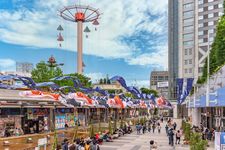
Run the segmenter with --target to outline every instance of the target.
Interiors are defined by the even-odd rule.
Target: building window
[[[211,2],[215,1],[213,0],[208,0],[208,3]]]
[[[203,12],[203,8],[199,8],[198,11],[199,12]]]
[[[198,4],[203,4],[203,0],[198,0]]]
[[[191,46],[195,43],[192,41],[186,41],[182,44],[184,44],[184,46]]]
[[[204,35],[208,35],[208,30],[204,30],[203,33]]]
[[[208,42],[208,38],[204,38],[203,40],[204,44],[206,42]]]
[[[185,73],[188,73],[188,69],[185,69]]]
[[[220,3],[219,6],[219,8],[223,8],[223,4]]]
[[[203,43],[203,39],[199,39],[198,42],[199,43]]]
[[[222,16],[223,14],[223,12],[219,12],[219,16]]]
[[[189,68],[189,73],[192,73],[192,68]]]
[[[189,18],[194,16],[194,11],[187,11],[189,12],[185,12],[183,13],[184,17],[185,18]]]
[[[188,31],[193,31],[194,27],[192,26],[188,26],[183,28],[185,29],[183,30]]]
[[[216,4],[215,6],[214,4],[214,9],[218,9],[218,4]]]
[[[213,10],[214,8],[213,4],[212,6],[210,6],[209,5],[208,10]]]
[[[189,55],[192,55],[192,49],[189,49]]]
[[[208,18],[210,18],[214,17],[214,14],[210,14],[209,13]]]
[[[213,23],[215,22],[211,21],[209,23],[208,21],[208,26],[211,26],[215,24]]]
[[[188,55],[188,49],[185,49],[185,55]]]
[[[184,26],[193,25],[194,25],[194,18],[188,18],[190,19],[185,19],[183,20]]]
[[[192,33],[188,34],[184,34],[183,36],[184,40],[187,39],[193,38],[194,36],[194,34]]]
[[[203,27],[203,23],[201,23],[197,26],[200,28]]]
[[[201,20],[203,19],[203,16],[199,16],[198,19]]]
[[[217,24],[217,20],[215,20],[214,23],[215,26]]]
[[[214,33],[214,29],[210,29],[208,30],[209,34],[213,34]]]
[[[208,26],[208,22],[205,22],[204,25],[204,27],[207,27]]]
[[[187,3],[189,4],[184,4],[183,6],[186,10],[188,8],[192,8],[193,7],[193,3]]]
[[[189,64],[192,64],[192,59],[189,59]]]
[[[185,60],[185,65],[187,65],[188,64],[188,60]]]
[[[212,41],[213,43],[214,37],[210,37],[209,40],[211,43]]]
[[[203,31],[199,31],[198,34],[199,36],[203,35]]]
[[[185,22],[183,23],[189,23],[194,21],[194,18],[188,18],[190,19],[186,19],[182,20]]]
[[[219,15],[219,13],[217,11],[215,14],[214,12],[214,17],[218,17]]]

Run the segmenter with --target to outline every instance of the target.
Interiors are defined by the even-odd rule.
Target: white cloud
[[[157,67],[162,68],[166,70],[168,67],[168,55],[167,46],[159,46],[155,48],[156,52],[150,53],[148,53],[142,54],[134,58],[130,58],[126,60],[129,63],[127,64],[136,65],[146,66],[151,65]]]
[[[150,86],[150,81],[148,80],[127,80],[127,84],[130,85],[140,88],[145,87],[145,88],[149,88]]]
[[[15,71],[16,63],[14,60],[10,59],[0,59],[0,71],[4,71],[2,72],[7,71]]]
[[[138,0],[125,0],[127,1],[117,0],[112,1],[110,0],[86,0],[81,3],[90,4],[99,9],[103,14],[99,20],[100,24],[97,31],[94,31],[94,26],[87,24],[91,30],[91,32],[88,39],[84,38],[84,53],[111,59],[116,58],[124,58],[129,64],[144,65],[149,65],[148,60],[154,60],[153,62],[162,64],[160,66],[166,66],[159,61],[156,61],[156,57],[160,55],[162,52],[148,53],[143,53],[138,56],[135,55],[137,50],[117,40],[122,36],[132,36],[135,32],[142,31],[148,32],[152,34],[156,34],[163,35],[165,28],[166,13],[167,7],[167,1],[163,0],[142,0],[141,2]],[[60,23],[64,28],[63,35],[65,40],[62,45],[64,49],[75,51],[76,49],[76,37],[75,24],[70,22],[64,21],[61,18],[57,17],[57,10],[74,2],[69,0],[47,0],[39,0],[35,1],[34,10],[23,8],[14,11],[0,10],[0,20],[4,20],[0,25],[0,39],[5,42],[29,46],[44,48],[58,48],[58,44],[56,40],[58,33],[56,29]],[[150,15],[149,14],[157,16],[157,19],[149,19]],[[146,62],[139,62],[143,57]],[[155,43],[156,46],[162,43]],[[152,58],[146,58],[148,57],[154,57]]]
[[[101,78],[105,78],[107,76],[102,73],[98,72],[97,73],[93,72],[91,73],[84,74],[88,77],[91,78],[91,79],[93,83],[97,83]]]

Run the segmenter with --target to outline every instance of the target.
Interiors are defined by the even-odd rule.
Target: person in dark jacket
[[[68,143],[69,143],[68,139],[65,138],[62,145],[62,150],[68,150]]]

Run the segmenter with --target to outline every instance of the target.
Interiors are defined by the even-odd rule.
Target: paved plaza
[[[148,133],[148,132],[144,134],[138,135],[134,131],[132,134],[123,136],[118,139],[114,140],[114,142],[108,143],[104,142],[104,144],[100,146],[101,150],[150,150],[149,141],[152,140],[156,141],[158,146],[158,150],[175,150],[173,149],[180,150],[188,150],[190,149],[189,146],[185,145],[176,145],[173,147],[169,146],[168,143],[168,137],[166,136],[165,129],[165,124],[162,124],[162,129],[160,135],[157,131],[153,134],[154,133]],[[212,146],[207,150],[212,150],[214,149]]]

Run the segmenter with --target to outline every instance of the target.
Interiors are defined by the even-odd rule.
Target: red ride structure
[[[81,5],[71,5],[73,6],[68,6],[63,8],[60,10],[59,11],[60,14],[59,15],[64,19],[68,21],[77,23],[77,73],[82,74],[83,72],[83,60],[82,56],[83,50],[83,23],[92,22],[93,25],[99,25],[98,21],[100,14],[98,10],[98,9],[93,8],[93,7]],[[88,31],[90,32],[89,28]]]

